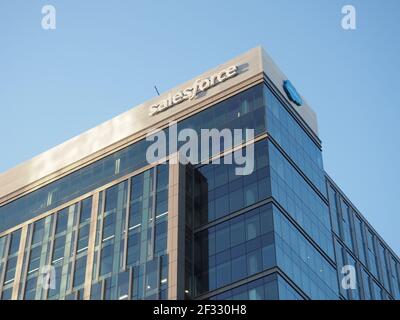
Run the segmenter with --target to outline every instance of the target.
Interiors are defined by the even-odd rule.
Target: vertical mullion
[[[22,269],[22,265],[24,256],[24,252],[27,235],[28,226],[26,223],[26,225],[22,227],[20,239],[16,269],[15,271],[12,295],[12,300],[16,300],[18,297],[18,291],[20,282],[20,278]]]
[[[131,266],[129,269],[129,275],[128,292],[128,300],[131,300],[132,299],[132,295],[133,285],[132,287],[133,279],[133,269]]]
[[[29,244],[26,249],[27,254],[26,257],[26,262],[25,267],[23,271],[24,279],[25,280],[22,285],[21,288],[21,299],[24,300],[26,283],[27,275],[29,264],[30,257],[31,251],[31,246],[33,235],[33,230],[34,224],[30,224],[29,227],[29,238],[27,243]]]
[[[195,264],[194,266],[195,256],[194,244],[195,238],[194,229],[195,223],[195,219],[194,215],[197,213],[195,207],[194,203],[195,201],[194,193],[193,191],[193,195],[191,198],[192,203],[191,222],[190,229],[191,227],[191,244],[190,242],[191,260],[190,264],[191,270],[191,274],[189,278],[189,283],[184,284],[186,285],[185,290],[190,290],[189,294],[190,294],[189,298],[194,296],[194,281],[193,281],[195,273]],[[191,182],[192,186],[192,190],[195,190],[195,172],[193,167],[191,168],[192,172],[192,180]],[[185,184],[187,182],[186,178],[185,180]],[[186,270],[186,265],[185,267],[185,272]]]
[[[154,170],[153,179],[153,187],[152,194],[153,192],[152,204],[152,208],[151,212],[152,218],[151,229],[152,227],[151,242],[151,250],[149,258],[151,260],[153,260],[154,256],[155,248],[155,228],[156,222],[155,224],[156,216],[156,196],[157,190],[156,186],[157,178],[157,166],[155,166],[153,170]]]
[[[88,243],[87,260],[85,277],[84,290],[84,300],[90,300],[92,280],[93,274],[93,268],[96,236],[97,226],[98,213],[99,197],[99,193],[95,193],[92,198],[92,208],[90,226],[89,236]]]
[[[56,227],[58,215],[58,212],[53,215],[53,223],[50,238],[49,251],[49,256],[47,261],[47,265],[51,267],[52,267],[52,263],[53,253],[55,238]],[[48,297],[48,293],[49,289],[47,285],[46,288],[44,290],[44,299],[48,300],[47,299]]]
[[[129,178],[128,181],[127,197],[126,210],[125,229],[124,248],[123,261],[122,266],[122,270],[126,271],[127,261],[128,239],[129,233],[129,220],[130,212],[131,192],[131,182],[132,178]]]
[[[80,218],[81,210],[81,202],[79,202],[78,205],[76,222],[74,223],[76,224],[74,228],[75,228],[74,243],[73,253],[72,257],[71,274],[70,272],[71,280],[71,288],[70,292],[72,292],[74,288],[74,281],[75,269],[77,254],[78,241],[79,231]]]
[[[3,288],[4,281],[7,265],[7,263],[10,246],[11,238],[11,233],[7,235],[5,246],[4,255],[4,266],[1,274],[0,275],[0,290],[1,288],[0,295],[0,299]]]
[[[102,247],[103,225],[105,205],[105,203],[106,193],[104,189],[102,196],[102,200],[100,213],[100,220],[99,235],[99,239],[97,259],[97,267],[95,279],[97,282],[99,277],[100,271],[100,264]]]
[[[160,287],[161,277],[162,269],[161,256],[158,256],[157,259],[158,260],[157,263],[158,272],[157,275],[157,296],[159,300],[160,298]]]
[[[101,300],[105,300],[105,290],[106,292],[105,288],[106,282],[104,279],[101,282],[101,292],[100,297],[101,295]]]

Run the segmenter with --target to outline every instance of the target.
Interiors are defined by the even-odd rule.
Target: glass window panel
[[[37,277],[32,277],[34,278],[31,278],[26,281],[25,290],[25,294],[24,299],[27,300],[34,300],[36,295],[37,279]]]
[[[159,263],[158,259],[154,259],[151,261],[147,262],[146,271],[146,290],[152,292],[153,292],[153,290],[158,288],[159,271],[158,267],[158,263]]]
[[[85,248],[87,248],[88,244],[90,227],[90,224],[87,224],[79,228],[79,235],[78,242],[78,246],[77,248],[78,252]]]
[[[74,281],[74,288],[76,288],[80,286],[84,283],[85,279],[86,265],[87,257],[85,256],[82,257],[77,259],[75,264]]]
[[[63,210],[62,210],[57,214],[56,233],[57,234],[64,232],[67,228],[68,224],[68,208]]]
[[[124,300],[128,299],[129,283],[129,272],[122,272],[118,274],[118,280],[117,295],[117,299],[120,300]]]
[[[259,236],[260,234],[260,225],[259,214],[255,214],[257,215],[249,216],[246,219],[246,240],[248,241],[253,239]]]
[[[362,270],[362,277],[363,285],[364,299],[367,300],[372,300],[373,298],[370,287],[370,283],[369,276],[365,270]]]
[[[102,298],[102,282],[98,282],[93,284],[92,283],[91,292],[91,297],[90,295],[91,300],[101,300]]]
[[[13,279],[14,279],[16,266],[18,257],[16,255],[15,257],[9,258],[7,262],[6,272],[4,282],[7,282]]]
[[[80,223],[83,223],[89,221],[91,217],[92,199],[91,197],[83,200],[81,204]]]
[[[11,300],[13,288],[11,287],[12,288],[5,289],[1,294],[1,300]]]
[[[11,235],[11,241],[9,249],[9,256],[10,256],[18,252],[20,243],[21,230],[20,230],[13,232]]]
[[[137,230],[130,231],[128,239],[128,247],[127,264],[129,265],[133,265],[138,263],[140,259],[140,230],[136,229]]]
[[[109,244],[105,245],[101,253],[100,268],[100,275],[105,275],[111,272],[112,272],[113,265],[113,261],[114,247],[112,242],[111,244]]]

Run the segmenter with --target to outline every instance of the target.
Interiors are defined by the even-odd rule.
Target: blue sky
[[[318,114],[326,170],[393,249],[400,253],[399,218],[400,176],[398,72],[400,68],[400,0],[333,0],[185,1],[59,1],[53,0],[41,1],[1,0],[0,5],[0,144],[1,148],[0,173],[154,96],[154,84],[164,91],[258,45],[262,45]],[[57,30],[47,32],[41,28],[41,7],[46,4],[53,4],[57,11]],[[353,4],[357,11],[357,31],[344,31],[341,27],[341,7],[347,4]]]

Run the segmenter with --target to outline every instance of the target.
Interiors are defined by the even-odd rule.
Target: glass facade
[[[334,186],[332,181],[328,181],[328,192],[330,200],[330,206],[332,225],[336,218],[337,224],[337,229],[333,230],[338,276],[341,295],[343,299],[383,300],[390,299],[399,299],[397,295],[399,284],[398,280],[399,270],[399,258],[393,258],[394,255],[388,247],[382,243],[378,236],[352,205],[348,204],[346,197]],[[342,267],[346,265],[354,266],[356,273],[356,283],[354,289],[344,290],[341,285],[341,281],[343,278]],[[340,210],[336,206],[340,202]],[[391,282],[390,278],[395,279]]]
[[[162,165],[144,172],[105,190],[102,197],[104,197],[103,204],[104,209],[98,217],[96,233],[95,258],[92,279],[92,298],[120,300],[131,299],[158,299],[165,296],[168,283],[167,228],[168,218],[168,199],[166,194],[168,189],[168,165]]]
[[[186,175],[178,178],[172,163],[149,166],[144,155],[150,142],[141,140],[41,188],[0,207],[0,299],[124,300],[137,299],[169,299],[176,287],[185,292],[177,295],[190,299],[258,299],[273,300],[334,299],[374,300],[400,298],[400,261],[324,171],[320,143],[283,96],[266,83],[260,83],[178,122],[178,129],[189,128],[199,133],[201,129],[255,129],[254,170],[249,176],[235,175],[235,165],[223,164],[185,165]],[[355,269],[355,286],[350,289],[342,287],[346,265]],[[180,231],[176,221],[185,218],[183,241],[177,241],[184,249],[173,252],[173,244]],[[183,269],[176,266],[175,254],[183,255]],[[216,156],[220,151],[234,152],[224,145],[220,149],[205,156]],[[175,182],[186,186],[175,193],[171,191]],[[170,284],[183,278],[183,285]]]
[[[275,273],[250,282],[219,294],[210,298],[210,300],[303,300],[305,299],[289,285],[279,274]]]

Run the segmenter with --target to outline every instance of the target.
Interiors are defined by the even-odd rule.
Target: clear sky
[[[0,173],[155,96],[154,83],[162,92],[258,45],[263,46],[317,113],[319,121],[320,137],[323,142],[325,169],[394,250],[400,253],[400,210],[397,202],[400,198],[399,88],[400,52],[400,0],[294,0],[156,1],[0,0],[0,144],[1,148]],[[357,14],[357,30],[346,31],[341,28],[341,7],[347,4],[355,6]],[[41,26],[41,8],[47,4],[55,5],[56,13],[56,30],[43,30]]]

